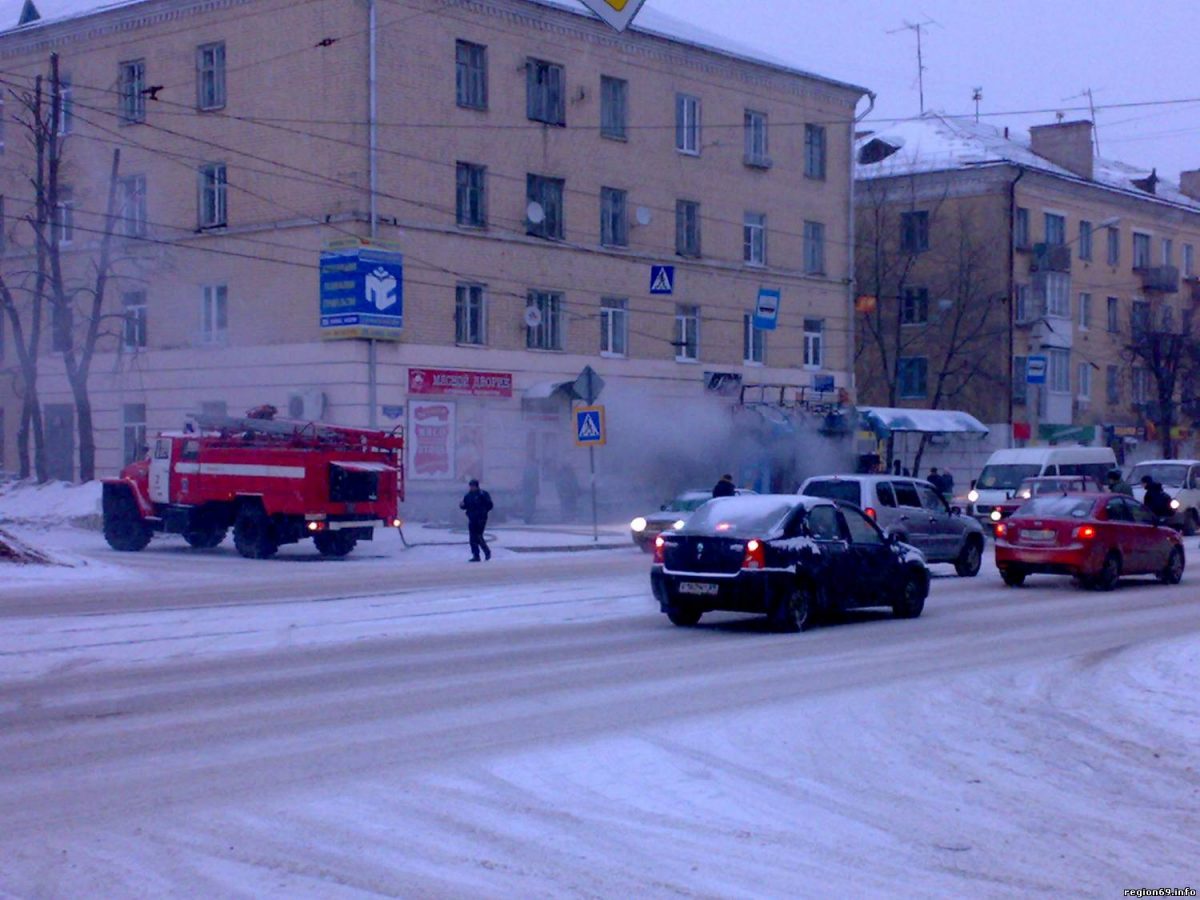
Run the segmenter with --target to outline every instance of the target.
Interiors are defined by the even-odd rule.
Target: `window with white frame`
[[[1131,303],[1131,334],[1134,339],[1142,339],[1151,326],[1151,314],[1150,303],[1144,300],[1136,299]]]
[[[133,124],[145,121],[145,61],[141,59],[124,61],[119,64],[118,91],[120,106],[120,121],[124,124]]]
[[[1016,210],[1014,222],[1014,245],[1019,248],[1027,248],[1030,244],[1030,240],[1029,209],[1019,206]]]
[[[826,176],[826,166],[827,152],[826,129],[824,125],[805,124],[805,177],[812,179],[824,180]]]
[[[1183,273],[1185,278],[1195,276],[1194,246],[1186,243],[1183,247]]]
[[[58,124],[58,135],[69,135],[73,130],[73,91],[71,78],[67,76],[60,76],[59,85]]]
[[[1070,319],[1070,274],[1061,272],[1045,272],[1044,276],[1045,294],[1045,315]]]
[[[198,219],[200,228],[208,228],[223,227],[227,225],[227,171],[224,163],[207,163],[200,166],[199,173]]]
[[[1059,394],[1069,394],[1071,389],[1070,356],[1070,351],[1062,349],[1047,348],[1045,352],[1047,357],[1047,371],[1046,384],[1049,392]]]
[[[215,284],[202,286],[201,323],[201,343],[217,344],[226,342],[228,331],[228,290],[226,284]]]
[[[132,175],[120,178],[118,182],[119,212],[120,218],[119,225],[120,233],[127,237],[141,237],[147,233],[147,211],[146,180],[144,175]]]
[[[608,76],[601,76],[601,136],[612,139],[623,140],[627,138],[628,97],[628,84],[626,80]]]
[[[749,166],[760,167],[766,167],[770,165],[768,154],[768,118],[765,112],[746,109],[744,113],[744,163]]]
[[[1044,216],[1044,223],[1045,243],[1052,245],[1062,245],[1066,243],[1066,224],[1065,217],[1059,214],[1046,212]]]
[[[1091,364],[1087,362],[1081,362],[1077,364],[1076,395],[1077,399],[1082,403],[1090,403],[1091,395]]]
[[[59,244],[68,244],[72,242],[74,237],[74,215],[75,203],[72,190],[64,187],[59,189],[59,197],[56,207],[54,224],[56,228],[57,237]]]
[[[122,413],[123,448],[123,459],[125,466],[144,457],[146,445],[146,404],[123,404]]]
[[[677,94],[675,102],[675,146],[678,151],[689,154],[698,155],[700,151],[700,98],[684,94]]]
[[[483,110],[487,108],[488,101],[487,82],[487,50],[486,46],[458,39],[456,43],[456,103],[459,107]]]
[[[1015,286],[1014,309],[1014,315],[1016,323],[1028,323],[1034,318],[1036,314],[1032,297],[1032,292],[1030,284],[1019,284]]]
[[[1116,365],[1110,364],[1106,366],[1106,399],[1109,406],[1119,406],[1121,401],[1120,378],[1120,368]]]
[[[1136,270],[1150,267],[1151,263],[1151,237],[1147,234],[1135,232],[1133,236],[1133,266]]]
[[[628,351],[628,299],[607,297],[601,299],[600,320],[601,331],[600,340],[600,352],[603,357],[625,357]]]
[[[929,293],[927,288],[906,287],[901,298],[901,325],[920,325],[927,324],[928,320]]]
[[[565,180],[556,178],[527,174],[527,204],[537,204],[542,213],[541,221],[527,220],[526,234],[551,239],[562,240],[565,233],[563,201]]]
[[[1115,226],[1109,226],[1107,229],[1107,254],[1106,258],[1109,265],[1115,266],[1119,264],[1120,258],[1120,234],[1119,229]]]
[[[766,265],[766,214],[747,211],[744,215],[743,236],[743,256],[744,262],[754,265]]]
[[[1092,223],[1087,220],[1081,220],[1079,224],[1079,237],[1078,241],[1079,247],[1078,252],[1080,260],[1091,260],[1093,255],[1093,233]]]
[[[527,308],[537,309],[537,325],[526,325],[526,349],[560,351],[564,349],[564,311],[563,296],[560,292],[540,291],[531,290],[527,296]]]
[[[458,225],[480,228],[487,226],[486,179],[486,167],[461,161],[456,163],[456,221]]]
[[[602,244],[606,246],[625,247],[628,243],[627,192],[618,188],[602,187],[600,200],[601,214],[600,231]]]
[[[824,319],[806,318],[803,321],[803,368],[808,369],[821,369],[824,364],[823,352],[824,346]]]
[[[689,257],[700,257],[701,251],[700,204],[694,201],[682,200],[676,200],[676,251],[678,255]]]
[[[1164,267],[1173,265],[1173,240],[1169,238],[1163,238],[1161,242],[1161,263]]]
[[[145,347],[147,343],[147,312],[146,295],[144,291],[131,291],[122,294],[123,329],[122,345],[125,350],[134,350]]]
[[[455,322],[456,344],[483,346],[487,343],[486,332],[486,302],[485,285],[465,282],[456,284]]]
[[[928,359],[924,357],[901,357],[898,361],[898,390],[900,397],[907,399],[926,398],[928,391],[927,383],[928,365]]]
[[[1089,330],[1091,323],[1091,310],[1092,294],[1081,291],[1078,298],[1078,327],[1082,330]]]
[[[1150,370],[1144,367],[1134,367],[1131,372],[1132,380],[1132,400],[1134,404],[1143,405],[1149,403],[1152,395],[1152,379]]]
[[[1027,369],[1027,357],[1023,355],[1015,355],[1013,359],[1012,390],[1012,400],[1014,404],[1023,405],[1027,403],[1028,394]]]
[[[563,66],[538,59],[529,58],[526,63],[527,95],[527,117],[531,120],[559,126],[565,126],[565,75]]]
[[[676,305],[675,338],[676,361],[694,361],[698,360],[700,316],[698,305]]]
[[[226,51],[224,42],[214,42],[198,46],[196,51],[197,67],[197,105],[200,110],[222,109],[226,104]]]
[[[812,274],[821,275],[825,274],[825,227],[823,223],[811,221],[805,221],[804,225],[803,240],[804,270],[806,274]]]
[[[1120,331],[1119,318],[1119,298],[1110,296],[1106,300],[1106,330],[1110,333],[1116,333]]]
[[[748,312],[743,314],[743,362],[748,365],[764,365],[765,359],[766,331],[756,328],[754,324],[754,312]]]

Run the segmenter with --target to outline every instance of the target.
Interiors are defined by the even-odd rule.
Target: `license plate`
[[[685,582],[680,583],[678,589],[680,593],[687,594],[711,596],[719,593],[719,586],[716,584],[700,582]]]
[[[1056,536],[1055,531],[1046,529],[1023,530],[1022,535],[1026,540],[1036,542],[1042,542],[1053,541]]]

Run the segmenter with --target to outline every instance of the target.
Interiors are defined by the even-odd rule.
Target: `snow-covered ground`
[[[695,629],[672,629],[650,601],[644,557],[617,524],[600,536],[619,548],[566,554],[546,548],[593,543],[589,529],[497,529],[494,561],[466,566],[462,534],[437,527],[405,527],[411,549],[390,532],[343,560],[318,560],[310,547],[290,548],[275,562],[241,560],[229,545],[201,553],[165,537],[140,554],[113,554],[97,532],[65,524],[95,510],[95,488],[49,487],[0,495],[0,524],[65,565],[4,567],[0,591],[0,892],[15,896],[558,897],[1024,896],[1049,891],[1076,896],[1121,896],[1125,888],[1197,886],[1200,851],[1200,610],[1195,571],[1174,589],[1132,579],[1111,595],[1077,591],[1062,579],[1032,579],[1027,590],[1004,589],[990,561],[978,579],[954,579],[941,567],[924,617],[909,623],[869,614],[801,635],[770,635],[759,621],[717,614]]]

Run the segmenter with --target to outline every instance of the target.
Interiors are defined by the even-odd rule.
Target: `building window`
[[[227,189],[226,166],[220,163],[209,163],[201,166],[199,170],[199,228],[223,227],[227,225]]]
[[[1013,356],[1012,393],[1012,400],[1014,404],[1023,405],[1027,403],[1028,390],[1027,375],[1027,356]]]
[[[1045,243],[1049,245],[1062,245],[1066,243],[1066,224],[1064,216],[1058,214],[1048,213],[1044,213]]]
[[[1138,233],[1134,233],[1133,238],[1133,269],[1147,269],[1150,265],[1151,254],[1150,245],[1151,238],[1148,234]]]
[[[1044,311],[1046,315],[1069,319],[1070,315],[1070,274],[1059,272],[1048,272],[1044,274],[1045,296],[1045,304]]]
[[[1091,307],[1092,295],[1089,293],[1080,293],[1078,307],[1078,325],[1081,330],[1089,330],[1091,322]]]
[[[611,357],[623,357],[627,355],[628,337],[628,301],[620,298],[601,298],[600,321],[601,330],[600,341],[600,351],[602,356]]]
[[[1120,234],[1118,228],[1110,225],[1107,229],[1107,264],[1114,266],[1118,265],[1120,260]]]
[[[123,317],[123,348],[127,350],[134,350],[145,347],[147,343],[147,316],[146,293],[141,291],[123,293],[122,297]]]
[[[1169,266],[1173,265],[1173,240],[1169,238],[1163,238],[1161,242],[1161,252],[1162,258],[1161,262],[1163,266]]]
[[[69,135],[73,130],[73,94],[71,78],[63,76],[59,79],[58,127],[58,135]]]
[[[700,319],[698,306],[690,305],[676,305],[675,344],[677,361],[696,361],[698,357]]]
[[[226,57],[225,44],[222,42],[200,45],[197,49],[197,101],[199,109],[204,110],[220,109],[226,105]]]
[[[743,238],[743,256],[744,262],[754,265],[766,265],[766,214],[748,212],[744,215]]]
[[[1106,368],[1106,398],[1108,406],[1118,406],[1120,402],[1120,368],[1116,365],[1109,364]]]
[[[678,200],[676,204],[676,251],[678,255],[689,257],[700,257],[701,250],[700,204],[694,201]]]
[[[682,94],[677,94],[675,103],[676,137],[675,145],[677,150],[685,153],[698,155],[700,151],[700,101],[698,97]]]
[[[927,378],[928,360],[924,357],[900,357],[899,362],[899,394],[901,398],[910,399],[925,398],[927,394]]]
[[[527,234],[545,238],[561,240],[564,236],[563,202],[564,180],[529,174],[527,178],[527,204],[537,204],[541,211],[541,221],[536,222],[531,219],[527,222]]]
[[[1185,244],[1183,248],[1183,273],[1185,278],[1191,277],[1195,274],[1194,255],[1194,247],[1190,244]]]
[[[121,62],[119,66],[118,90],[120,101],[120,119],[123,124],[139,123],[145,121],[145,61],[140,59]]]
[[[1091,395],[1091,364],[1087,362],[1079,362],[1077,366],[1076,393],[1077,399],[1083,403],[1090,403]]]
[[[120,233],[127,237],[140,237],[145,235],[147,230],[147,209],[145,175],[134,175],[120,178],[118,184],[120,227]]]
[[[602,244],[607,246],[624,247],[628,245],[627,191],[602,186],[600,199],[601,213],[600,231]]]
[[[123,458],[124,466],[143,458],[146,448],[146,404],[123,404]]]
[[[926,210],[901,213],[901,250],[907,253],[919,253],[929,249],[929,215]]]
[[[456,43],[456,102],[459,107],[483,110],[487,108],[487,46],[459,40]]]
[[[804,255],[804,269],[806,274],[821,275],[825,274],[825,259],[824,255],[825,233],[825,226],[820,222],[805,221],[804,226],[803,251]]]
[[[1016,210],[1014,225],[1014,243],[1017,248],[1028,248],[1030,244],[1029,223],[1029,210],[1019,206]]]
[[[927,288],[905,288],[901,301],[901,321],[903,325],[923,325],[928,323],[928,300],[929,294]]]
[[[823,351],[823,341],[824,319],[805,318],[803,324],[804,329],[803,336],[803,368],[808,369],[820,369],[824,366]]]
[[[458,283],[456,287],[455,322],[455,343],[470,345],[486,345],[486,315],[484,285],[469,283]]]
[[[1035,316],[1032,302],[1030,285],[1026,284],[1015,285],[1014,312],[1015,322],[1021,324],[1030,322]]]
[[[1069,394],[1071,389],[1070,382],[1070,350],[1056,349],[1047,348],[1045,352],[1047,356],[1047,377],[1046,382],[1048,390],[1052,393],[1063,394]]]
[[[805,124],[805,168],[804,173],[807,178],[823,180],[826,176],[826,157],[827,153],[826,130],[824,126],[811,124]]]
[[[526,345],[528,349],[560,351],[564,349],[563,318],[563,295],[557,292],[530,291],[527,296],[527,306],[537,310],[537,325],[526,327]]]
[[[73,309],[70,303],[63,303],[53,302],[51,306],[51,347],[54,352],[63,352],[73,347]]]
[[[764,365],[765,359],[766,331],[756,328],[754,324],[754,312],[748,312],[743,314],[743,362],[748,365]]]
[[[74,212],[75,204],[72,191],[68,188],[60,188],[54,220],[58,241],[60,245],[70,244],[73,240],[74,232]]]
[[[1107,299],[1106,320],[1107,330],[1110,334],[1119,332],[1119,298],[1109,296]]]
[[[1150,326],[1150,303],[1144,300],[1134,300],[1131,305],[1131,335],[1136,341],[1144,337]]]
[[[628,81],[608,76],[601,76],[601,136],[624,141],[627,137],[628,93]]]
[[[1080,260],[1091,260],[1093,255],[1092,222],[1085,220],[1081,220],[1079,224],[1079,248],[1078,252]]]
[[[458,225],[484,228],[487,223],[486,192],[486,166],[462,162],[456,164],[456,220]]]
[[[535,59],[528,59],[526,65],[527,91],[527,117],[531,120],[559,126],[565,125],[564,68],[559,65]]]
[[[771,162],[768,156],[768,119],[766,113],[747,109],[744,113],[744,163],[749,166],[760,167],[769,167]]]
[[[201,332],[201,342],[208,344],[224,343],[227,338],[228,320],[228,299],[227,286],[223,284],[207,285],[202,287]]]
[[[1132,399],[1134,404],[1141,405],[1149,403],[1151,399],[1152,389],[1152,380],[1150,370],[1144,367],[1133,367],[1132,372]]]

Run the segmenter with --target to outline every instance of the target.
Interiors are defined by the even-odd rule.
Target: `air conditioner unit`
[[[326,394],[318,389],[309,389],[289,394],[287,413],[289,418],[310,421],[320,421],[324,415],[327,401]]]

